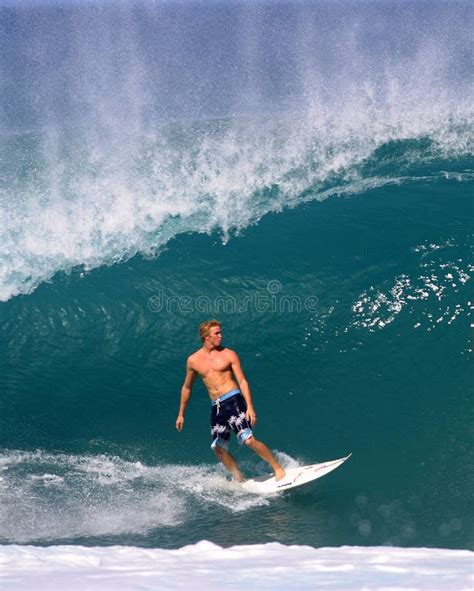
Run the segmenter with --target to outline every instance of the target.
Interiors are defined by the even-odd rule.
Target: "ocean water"
[[[472,258],[474,163],[472,144],[472,7],[466,2],[251,2],[1,3],[0,218],[0,544],[116,546],[174,549],[206,540],[223,547],[275,542],[319,547],[378,546],[473,549]],[[198,323],[214,316],[223,322],[224,344],[239,352],[259,417],[255,434],[272,448],[285,466],[331,460],[353,452],[350,462],[318,482],[273,498],[249,495],[228,479],[209,448],[209,401],[203,386],[196,383],[182,434],[174,429],[186,357],[199,346]],[[261,460],[233,442],[236,457],[248,476],[266,472]]]

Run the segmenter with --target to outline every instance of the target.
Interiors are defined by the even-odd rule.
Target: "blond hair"
[[[202,322],[199,326],[199,335],[202,342],[204,342],[205,338],[210,335],[210,329],[216,326],[222,327],[221,323],[217,320],[213,319],[214,320],[209,320]]]

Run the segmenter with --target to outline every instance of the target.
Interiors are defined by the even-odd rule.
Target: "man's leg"
[[[252,436],[245,440],[245,444],[250,448],[256,453],[271,466],[275,474],[276,480],[281,480],[285,475],[285,471],[283,467],[279,464],[273,455],[268,447],[263,443],[254,438],[256,437]]]
[[[215,448],[215,452],[218,458],[231,473],[235,479],[239,482],[244,482],[245,479],[239,468],[235,459],[229,452],[221,447],[217,446]]]

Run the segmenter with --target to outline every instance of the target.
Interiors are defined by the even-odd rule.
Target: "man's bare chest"
[[[223,373],[231,370],[231,364],[227,358],[223,356],[216,356],[209,359],[205,359],[197,360],[195,364],[195,368],[198,373],[203,377],[213,373]]]

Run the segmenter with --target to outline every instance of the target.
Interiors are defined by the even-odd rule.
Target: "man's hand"
[[[183,429],[184,421],[184,416],[179,414],[176,420],[176,428],[179,432],[180,431]]]
[[[246,415],[247,420],[250,422],[251,426],[253,426],[256,424],[257,420],[257,418],[255,410],[253,407],[249,407],[247,410]]]

